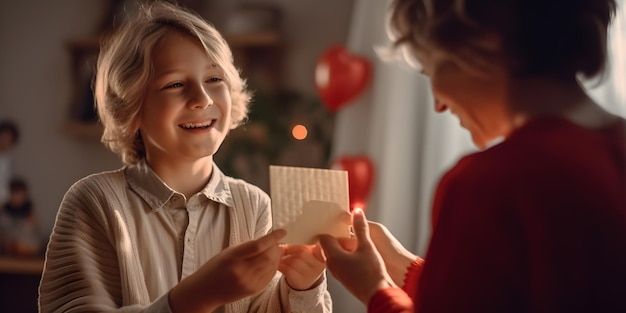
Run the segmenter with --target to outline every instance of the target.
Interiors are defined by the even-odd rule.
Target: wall
[[[224,27],[229,14],[243,4],[250,3],[256,4],[261,3],[277,6],[283,11],[283,34],[287,51],[285,58],[285,81],[288,82],[288,86],[312,95],[315,91],[313,69],[318,56],[331,44],[346,44],[354,0],[270,0],[256,1],[234,0],[224,1],[214,0],[207,3],[202,10],[207,18],[219,28]],[[198,0],[189,0],[196,3]]]
[[[70,56],[65,45],[68,39],[88,36],[94,33],[99,24],[106,1],[90,0],[72,0],[54,1],[40,0],[12,1],[2,0],[0,14],[0,70],[0,118],[10,118],[16,121],[21,129],[21,140],[15,151],[16,171],[29,182],[33,199],[45,235],[51,230],[59,203],[66,190],[77,180],[91,173],[120,167],[121,163],[117,156],[108,151],[96,140],[77,139],[64,133],[62,128],[67,119],[72,93],[70,66]],[[283,8],[285,15],[284,25],[287,53],[285,57],[286,79],[290,86],[307,94],[314,95],[313,69],[318,56],[328,45],[346,42],[353,0],[269,0],[265,3],[275,4]],[[225,16],[239,4],[246,1],[192,1],[202,14],[208,17],[219,28],[223,25]]]
[[[0,116],[13,119],[19,125],[21,132],[20,142],[15,151],[16,171],[27,180],[30,186],[31,194],[45,235],[51,229],[60,200],[70,185],[79,178],[93,172],[119,167],[120,163],[117,158],[96,141],[77,140],[64,134],[62,130],[69,110],[72,91],[70,69],[70,56],[65,45],[69,38],[89,36],[99,24],[99,12],[103,10],[103,1],[87,0],[46,1],[42,0],[18,1],[3,1],[0,16],[0,39],[2,46],[0,57]]]

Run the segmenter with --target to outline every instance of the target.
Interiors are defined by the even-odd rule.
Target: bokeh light
[[[299,125],[295,125],[292,129],[292,135],[295,139],[300,140],[302,140],[306,138],[308,134],[308,131],[306,127],[302,125],[298,124]]]

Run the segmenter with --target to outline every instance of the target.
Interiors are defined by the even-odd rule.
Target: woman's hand
[[[396,286],[387,273],[383,259],[376,249],[370,237],[370,232],[364,213],[358,209],[353,212],[353,226],[356,237],[356,242],[347,238],[335,238],[329,235],[320,235],[320,243],[327,258],[327,266],[331,273],[356,297],[366,305],[373,294],[382,288]]]
[[[402,245],[385,226],[379,223],[368,221],[369,233],[373,243],[383,259],[388,273],[396,285],[403,286],[405,278],[409,265],[419,257],[406,250]]]
[[[254,294],[264,289],[276,274],[282,254],[282,250],[277,242],[286,235],[286,231],[281,229],[272,232],[260,238],[227,248],[209,260],[193,274],[183,280],[171,290],[169,295],[170,305],[173,312],[209,312],[222,305]]]
[[[306,290],[315,287],[321,282],[322,274],[326,266],[326,260],[319,245],[286,245],[281,245],[283,249],[283,254],[278,269],[282,272],[285,277],[286,281],[291,288],[297,290]]]

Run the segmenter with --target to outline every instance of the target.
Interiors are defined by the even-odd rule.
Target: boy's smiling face
[[[229,87],[225,81],[222,69],[210,59],[198,40],[190,36],[172,31],[165,35],[154,48],[152,56],[152,76],[147,85],[139,119],[139,127],[146,151],[146,156],[149,162],[188,162],[211,156],[218,150],[231,126],[231,100]]]

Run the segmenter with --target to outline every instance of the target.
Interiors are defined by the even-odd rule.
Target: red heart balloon
[[[341,46],[332,46],[320,56],[317,62],[315,70],[315,83],[319,94],[323,102],[329,110],[334,112],[349,102],[355,99],[360,93],[364,91],[369,83],[372,69],[368,59],[351,53]]]
[[[364,155],[358,155],[354,156],[346,156],[338,158],[337,160],[333,162],[332,168],[345,170],[348,172],[350,208],[352,210],[357,207],[364,209],[374,181],[374,166],[370,159]]]

